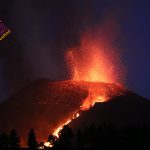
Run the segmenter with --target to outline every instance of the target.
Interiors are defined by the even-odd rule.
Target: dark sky
[[[0,97],[1,101],[7,98],[16,91],[33,81],[39,78],[49,78],[52,80],[59,80],[68,79],[68,73],[65,65],[64,54],[66,48],[71,47],[78,44],[80,34],[83,30],[101,23],[106,16],[111,15],[116,17],[120,33],[118,43],[122,56],[122,61],[127,68],[126,83],[129,89],[130,89],[141,95],[150,99],[150,46],[149,42],[150,28],[150,2],[145,0],[77,0],[44,0],[46,1],[38,0],[0,0],[0,18],[12,31],[11,35],[10,35],[0,42]]]
[[[150,40],[150,11],[150,1],[144,0],[145,1],[139,0],[131,0],[130,5],[130,6],[127,12],[126,11],[127,20],[122,20],[122,30],[123,28],[122,34],[126,39],[127,41],[123,44],[123,48],[125,48],[125,54],[123,55],[123,59],[128,71],[127,78],[129,88],[146,97],[150,99]]]

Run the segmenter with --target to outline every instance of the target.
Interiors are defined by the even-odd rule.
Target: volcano
[[[94,122],[97,124],[101,124],[107,122],[115,123],[120,126],[131,124],[147,123],[150,124],[149,118],[150,112],[150,102],[145,99],[130,92],[118,85],[112,83],[96,82],[75,81],[71,80],[63,81],[56,81],[56,82],[45,79],[41,79],[34,82],[28,86],[24,88],[18,92],[13,96],[6,101],[0,104],[0,131],[8,132],[12,129],[16,129],[18,134],[21,138],[21,144],[26,145],[27,138],[27,134],[31,128],[34,128],[37,136],[37,141],[45,141],[49,134],[53,134],[56,130],[66,122],[74,117],[75,118],[69,125],[74,129],[81,127],[82,128],[85,124],[87,125]],[[73,116],[78,113],[82,115],[78,118]],[[88,108],[93,107],[90,109]]]
[[[111,83],[90,82],[80,81],[74,81],[70,80],[66,81],[58,81],[56,82],[45,79],[41,79],[34,82],[28,86],[24,88],[18,92],[13,96],[6,101],[0,104],[0,120],[1,122],[0,127],[0,131],[8,132],[12,129],[16,129],[18,133],[21,138],[22,145],[25,145],[28,131],[32,128],[34,128],[39,141],[46,140],[48,135],[53,133],[57,128],[69,119],[73,117],[74,114],[80,111],[84,110],[93,105],[93,103],[106,101],[113,97],[121,95],[126,91],[119,86]]]

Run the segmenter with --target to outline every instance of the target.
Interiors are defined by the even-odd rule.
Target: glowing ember
[[[53,147],[53,146],[50,142],[46,142],[45,141],[44,146],[49,147]]]
[[[79,117],[79,113],[77,113],[76,116],[76,118]]]

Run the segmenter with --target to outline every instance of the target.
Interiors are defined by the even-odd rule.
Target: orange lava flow
[[[69,119],[55,130],[53,133],[53,135],[56,135],[54,136],[59,137],[59,135],[58,134],[61,129],[62,129],[64,125],[68,125],[71,121],[79,117],[81,115],[79,113],[75,113],[71,119]]]
[[[107,29],[103,28],[91,32],[89,31],[85,33],[81,37],[80,45],[79,46],[68,49],[66,56],[67,63],[71,74],[71,80],[76,81],[85,81],[90,83],[94,83],[90,85],[91,84],[84,83],[88,89],[88,94],[87,98],[83,101],[83,103],[80,107],[71,118],[68,118],[68,120],[64,121],[64,123],[53,132],[53,135],[58,136],[59,131],[63,128],[63,126],[68,124],[74,119],[78,117],[79,117],[79,112],[86,110],[87,110],[91,107],[93,107],[95,103],[100,102],[105,102],[111,98],[110,91],[110,90],[108,92],[107,88],[103,88],[99,87],[97,83],[101,82],[102,83],[110,83],[110,87],[109,88],[115,93],[119,95],[119,92],[114,84],[118,86],[123,83],[122,82],[122,78],[123,78],[122,74],[123,68],[121,64],[120,59],[115,48],[112,43],[114,37],[109,32],[109,26],[108,29],[108,33],[109,34],[105,33]]]

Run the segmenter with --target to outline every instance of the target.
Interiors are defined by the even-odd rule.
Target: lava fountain
[[[59,131],[63,128],[63,126],[68,124],[74,119],[78,117],[79,117],[81,112],[87,110],[91,107],[97,102],[105,102],[110,99],[114,96],[122,95],[125,91],[125,88],[123,88],[123,82],[122,82],[124,78],[123,74],[124,70],[119,57],[118,52],[115,46],[113,46],[114,38],[114,36],[112,36],[112,28],[108,28],[110,27],[107,25],[111,23],[109,22],[105,24],[105,27],[101,27],[100,29],[96,29],[91,31],[85,32],[81,37],[80,45],[76,47],[70,48],[68,49],[66,53],[66,57],[67,65],[70,71],[71,77],[71,82],[82,85],[83,87],[87,88],[88,92],[88,95],[84,100],[81,106],[74,113],[72,117],[73,118],[69,118],[62,123],[59,127],[54,130],[53,135],[58,136]]]
[[[109,22],[105,25],[107,29],[108,30],[106,35],[105,30],[105,28],[95,29],[96,30],[91,32],[89,31],[84,33],[82,37],[81,38],[80,46],[76,47],[77,48],[72,48],[67,51],[66,56],[68,63],[67,62],[69,69],[70,67],[71,76],[72,80],[77,81],[98,82],[110,83],[114,83],[119,86],[121,86],[123,82],[124,77],[123,76],[124,68],[122,64],[121,66],[121,62],[118,54],[118,50],[113,45],[114,38],[112,35],[112,29],[108,29],[107,24],[111,22]],[[89,95],[83,104],[83,105],[85,109],[89,109],[92,103],[93,106],[95,102],[104,102],[108,100],[108,91],[104,91],[100,93],[99,91],[101,87],[98,87],[98,86],[94,84],[88,87]]]

